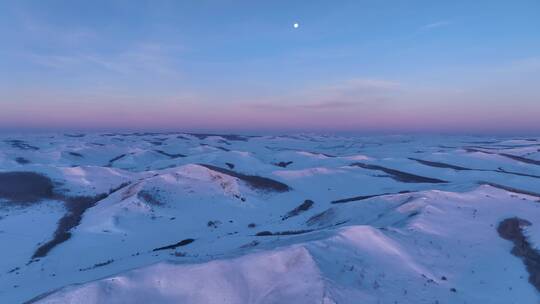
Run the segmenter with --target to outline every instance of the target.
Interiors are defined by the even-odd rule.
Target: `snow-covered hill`
[[[251,136],[173,133],[136,133],[132,134],[67,134],[3,135],[0,139],[0,237],[4,250],[0,251],[0,303],[429,303],[540,303],[540,138],[433,137],[391,136],[370,137],[306,136]]]

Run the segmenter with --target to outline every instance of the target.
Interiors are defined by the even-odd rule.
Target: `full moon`
[[[295,29],[299,27],[299,24],[298,23],[294,23],[293,26]]]

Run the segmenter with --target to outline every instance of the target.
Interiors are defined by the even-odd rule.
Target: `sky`
[[[540,1],[455,0],[451,1],[382,0],[326,1],[311,0],[233,1],[226,0],[160,1],[110,1],[0,0],[0,130],[135,130],[242,132],[278,132],[439,133],[540,134]]]

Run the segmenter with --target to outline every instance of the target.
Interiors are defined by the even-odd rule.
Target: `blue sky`
[[[540,114],[540,1],[1,1],[0,6],[0,98],[0,128],[145,129],[272,130],[282,131],[325,130],[336,131],[540,132]],[[298,29],[293,28],[294,21],[300,24]]]

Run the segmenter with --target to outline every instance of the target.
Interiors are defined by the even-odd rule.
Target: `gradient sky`
[[[540,1],[478,1],[464,0],[442,1],[361,1],[276,1],[203,1],[41,1],[1,0],[0,5],[0,130],[47,130],[51,129],[90,130],[118,129],[123,130],[298,131],[508,133],[540,133]],[[294,21],[299,23],[299,29],[292,28]]]

